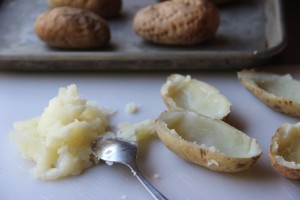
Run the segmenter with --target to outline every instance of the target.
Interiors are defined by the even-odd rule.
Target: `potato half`
[[[300,92],[299,94],[300,86],[300,82],[292,78],[290,74],[284,75],[278,75],[269,73],[261,72],[256,72],[252,70],[251,71],[247,70],[242,70],[244,71],[238,72],[238,77],[242,84],[259,99],[267,105],[276,110],[284,113],[288,115],[300,117]]]
[[[248,169],[255,164],[262,153],[262,150],[256,140],[248,136],[242,132],[227,124],[221,120],[214,119],[200,115],[191,111],[166,111],[161,114],[156,121],[156,127],[157,133],[161,141],[173,152],[184,159],[190,162],[203,166],[212,170],[224,172],[234,172]]]
[[[169,76],[166,82],[161,89],[161,95],[165,103],[170,110],[190,110],[202,115],[217,119],[222,119],[227,116],[230,112],[231,104],[229,100],[225,96],[221,94],[219,90],[212,86],[204,82],[195,79],[191,79],[190,75],[185,76],[178,74],[174,74]]]
[[[290,124],[286,123],[279,127],[275,134],[272,138],[272,142],[270,148],[269,156],[272,164],[275,169],[282,175],[288,178],[293,179],[300,179],[300,123],[294,124]]]

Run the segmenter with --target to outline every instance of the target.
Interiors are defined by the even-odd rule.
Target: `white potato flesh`
[[[192,112],[177,111],[163,114],[161,119],[167,124],[168,129],[173,130],[183,139],[190,142],[195,143],[207,149],[212,151],[216,151],[229,157],[242,158],[250,158],[261,154],[262,150],[256,141],[256,140],[248,136],[242,132],[229,125],[222,121],[216,120],[202,116]]]
[[[108,123],[107,115],[96,106],[85,100],[80,98],[75,85],[71,85],[68,87],[59,89],[58,96],[50,100],[49,104],[45,109],[41,116],[29,120],[14,122],[14,131],[10,136],[19,148],[22,156],[26,159],[37,163],[33,169],[33,175],[38,178],[44,180],[52,180],[79,174],[85,169],[92,165],[90,158],[92,152],[91,147],[92,142],[99,136],[105,133]]]
[[[119,123],[118,128],[116,135],[116,137],[121,139],[126,140],[132,143],[134,143],[138,145],[140,141],[149,139],[151,137],[156,136],[155,123],[155,121],[150,119],[149,119],[136,123],[132,124],[127,122],[123,122]]]
[[[300,179],[300,123],[293,124],[285,123],[278,128],[275,134],[272,138],[272,143],[271,143],[269,155],[272,166],[282,175],[288,178],[293,179]]]
[[[273,145],[271,149],[272,153],[275,157],[276,161],[284,166],[296,169],[300,169],[300,123],[298,123],[293,125],[289,124],[286,124],[282,125],[280,131],[277,132],[274,140],[273,141]]]
[[[221,94],[219,90],[212,86],[204,82],[194,79],[189,76],[183,76],[179,74],[174,74],[169,76],[166,83],[162,86],[161,91],[161,95],[164,101],[170,110],[176,110],[180,109],[193,111],[203,115],[218,119],[222,119],[228,115],[230,111],[231,104],[225,96]]]

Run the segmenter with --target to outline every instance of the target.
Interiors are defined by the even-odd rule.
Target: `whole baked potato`
[[[217,8],[211,3],[205,0],[174,0],[161,2],[145,7],[137,12],[133,20],[133,30],[141,37],[145,40],[153,43],[167,45],[196,45],[212,38],[217,30],[219,23],[219,13]]]
[[[95,48],[103,47],[107,46],[110,40],[110,31],[109,27],[105,21],[99,16],[92,12],[85,10],[76,8],[66,7],[59,7],[51,10],[47,12],[41,14],[37,19],[35,25],[35,31],[38,37],[50,46],[58,48],[78,49]]]

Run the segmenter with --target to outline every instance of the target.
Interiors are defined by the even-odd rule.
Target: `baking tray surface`
[[[133,32],[131,23],[135,13],[144,6],[155,3],[153,0],[127,0],[123,2],[122,14],[119,18],[108,20],[111,29],[112,37],[110,46],[106,49],[91,51],[70,51],[53,49],[48,47],[35,36],[34,29],[34,23],[38,15],[48,10],[47,2],[43,0],[33,0],[29,2],[25,0],[3,0],[0,6],[0,70],[146,70],[179,69],[239,69],[260,64],[281,51],[285,45],[285,35],[280,0],[245,0],[220,8],[221,18],[220,26],[214,39],[201,45],[190,47],[159,46],[145,42]]]

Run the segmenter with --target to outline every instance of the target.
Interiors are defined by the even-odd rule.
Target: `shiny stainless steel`
[[[214,39],[202,45],[187,47],[159,46],[145,42],[132,31],[132,20],[136,12],[144,6],[155,3],[151,0],[125,0],[120,18],[108,20],[112,35],[111,44],[108,48],[102,50],[82,51],[59,50],[50,48],[37,38],[34,32],[34,23],[38,15],[49,9],[45,0],[31,0],[29,4],[27,0],[1,0],[0,5],[0,70],[63,70],[67,71],[86,70],[168,70],[187,70],[191,69],[198,70],[216,70],[239,69],[247,67],[256,67],[281,51],[285,46],[286,40],[282,10],[281,0],[240,0],[220,8],[221,24]]]
[[[93,153],[97,159],[100,159],[105,161],[124,164],[130,168],[134,176],[136,176],[138,179],[156,200],[167,200],[167,198],[156,189],[142,174],[138,168],[136,163],[137,149],[136,145],[132,144],[128,142],[116,139],[110,138],[99,138],[101,139],[97,140],[93,146]]]

